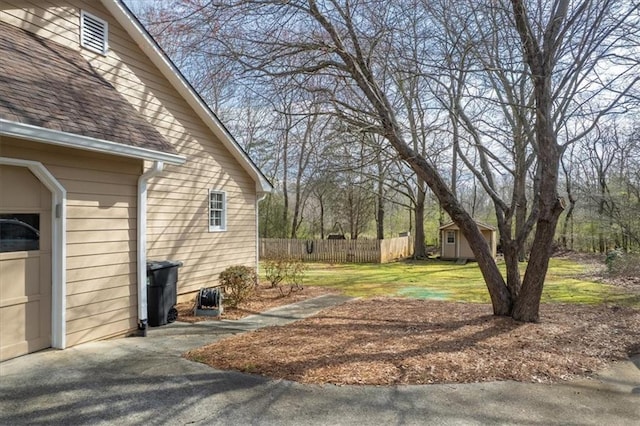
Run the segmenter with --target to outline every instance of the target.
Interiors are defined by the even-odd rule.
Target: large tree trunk
[[[301,220],[300,215],[300,207],[301,203],[300,196],[300,189],[296,188],[293,216],[292,219],[290,239],[297,239],[297,231],[300,225]]]
[[[376,223],[376,228],[377,240],[384,240],[384,219],[385,215],[384,202],[384,184],[382,172],[382,168],[380,164],[380,160],[378,160],[378,174],[379,176],[377,184],[377,200]]]
[[[569,202],[569,207],[565,216],[561,232],[561,244],[564,249],[569,249],[573,250],[573,214],[575,207],[576,203],[576,199],[569,192],[568,196]],[[571,236],[569,238],[568,236],[570,232]]]
[[[417,195],[414,210],[415,223],[414,242],[414,248],[413,259],[423,259],[427,258],[425,242],[424,217],[426,196],[425,191],[425,182],[419,178],[417,180]]]
[[[561,166],[564,174],[565,182],[565,189],[568,197],[569,207],[563,221],[561,232],[561,243],[564,250],[569,249],[573,250],[574,245],[573,244],[574,239],[573,228],[573,214],[577,201],[573,193],[572,174],[571,172],[572,168],[567,169],[564,161],[561,161]],[[573,149],[570,155],[570,161],[573,162]],[[571,234],[570,238],[568,237],[569,231]]]
[[[544,283],[550,259],[552,255],[555,232],[559,218],[564,208],[564,203],[557,193],[558,176],[560,156],[560,150],[555,141],[555,136],[548,121],[547,108],[539,107],[537,121],[537,133],[540,149],[539,175],[540,179],[539,215],[536,225],[535,237],[532,245],[531,252],[520,292],[515,302],[512,317],[517,320],[528,322],[537,322],[539,318],[539,308]],[[537,89],[541,92],[540,96],[545,96],[547,92],[544,87]]]
[[[526,182],[526,171],[519,168],[526,168],[526,153],[524,149],[521,149],[518,155],[514,186],[515,212],[515,233],[516,239],[525,232],[524,229],[526,225],[527,211]],[[523,240],[520,245],[514,248],[517,252],[517,257],[518,261],[523,262],[526,260],[525,245]]]
[[[281,238],[287,238],[288,217],[289,209],[289,205],[288,184],[287,185],[288,178],[288,138],[285,134],[284,141],[282,162],[283,160],[283,205],[284,203],[282,214],[282,231]]]
[[[552,206],[548,208],[544,219],[538,220],[530,257],[526,270],[520,293],[514,305],[513,318],[520,321],[529,322],[537,322],[539,319],[539,308],[544,282],[548,268],[549,262],[553,249],[553,242],[558,219],[563,209],[562,209],[560,200],[556,199]]]
[[[560,215],[564,209],[563,202],[558,196],[557,189],[561,154],[552,125],[551,112],[551,85],[550,72],[546,69],[547,64],[540,64],[536,62],[536,66],[532,67],[534,75],[534,93],[536,101],[536,138],[539,150],[538,177],[540,182],[538,202],[539,212],[534,239],[529,260],[519,295],[515,302],[512,317],[517,320],[528,322],[536,322],[539,318],[539,308],[544,282],[553,248],[555,232]]]
[[[519,269],[519,252],[517,242],[511,239],[507,241],[502,240],[502,244],[507,275],[507,285],[513,301],[517,299],[519,295],[521,287],[521,277]]]
[[[548,26],[544,29],[543,46],[539,45],[532,32],[525,4],[518,0],[512,0],[515,24],[524,48],[526,62],[530,70],[534,88],[535,108],[535,130],[538,154],[538,166],[537,177],[539,181],[538,207],[539,211],[534,240],[520,293],[514,304],[512,315],[514,319],[527,322],[536,322],[539,318],[539,309],[543,286],[553,248],[553,243],[558,220],[564,208],[562,200],[558,196],[557,190],[561,153],[553,126],[552,112],[553,102],[551,77],[553,70],[555,53],[563,34],[561,30],[562,23],[567,14],[569,0],[561,0],[555,6]]]
[[[321,194],[318,198],[320,211],[320,219],[319,217],[320,223],[320,239],[324,240],[325,236],[325,230],[324,221],[325,223],[324,214],[324,200],[322,195]]]

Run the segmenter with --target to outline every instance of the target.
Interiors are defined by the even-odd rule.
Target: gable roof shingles
[[[0,97],[0,118],[11,121],[108,141],[139,148],[173,154],[177,153],[175,149],[152,125],[148,123],[116,89],[96,72],[88,61],[78,52],[6,23],[0,22]]]

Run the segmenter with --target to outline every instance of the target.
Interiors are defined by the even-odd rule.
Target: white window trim
[[[84,48],[100,54],[106,56],[109,48],[108,45],[108,39],[109,29],[108,22],[98,17],[83,10],[81,10],[80,19],[80,45]],[[104,32],[102,42],[102,49],[98,49],[93,46],[89,43],[86,43],[84,35],[85,33],[85,17],[96,21],[104,25]]]
[[[451,245],[456,244],[456,232],[454,231],[449,230],[445,232],[445,240],[446,244],[450,244]],[[449,240],[449,236],[450,232],[453,236],[453,240],[451,243]]]
[[[223,232],[227,230],[227,213],[228,209],[227,202],[227,195],[225,191],[217,190],[213,189],[209,189],[208,193],[207,204],[207,216],[208,226],[209,232]],[[211,215],[212,211],[211,206],[211,194],[221,194],[222,196],[223,207],[222,210],[222,226],[215,226],[211,225]]]

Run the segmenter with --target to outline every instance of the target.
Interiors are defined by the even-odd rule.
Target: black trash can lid
[[[147,270],[151,271],[156,270],[174,267],[179,267],[183,266],[183,262],[179,261],[167,260],[160,261],[154,260],[150,260],[148,261],[147,262]]]

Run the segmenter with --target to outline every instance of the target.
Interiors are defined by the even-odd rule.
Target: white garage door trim
[[[52,275],[51,279],[52,285],[52,317],[51,344],[53,348],[64,349],[66,344],[66,232],[66,190],[60,183],[46,168],[42,163],[34,161],[4,157],[0,157],[0,165],[24,167],[28,168],[52,194],[52,212],[51,216],[52,224]]]

